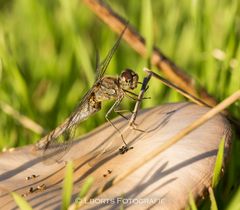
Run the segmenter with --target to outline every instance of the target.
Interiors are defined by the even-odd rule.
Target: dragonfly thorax
[[[119,81],[120,88],[128,90],[126,89],[135,89],[137,87],[138,81],[138,76],[133,70],[129,69],[125,69],[121,74],[119,78],[118,79],[118,83]]]
[[[94,92],[94,100],[98,102],[101,102],[107,100],[116,99],[120,97],[124,94],[123,90],[119,87],[118,80],[117,78],[108,76],[106,76],[102,78],[98,85],[96,85]]]

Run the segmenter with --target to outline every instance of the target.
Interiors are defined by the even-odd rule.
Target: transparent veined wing
[[[42,146],[38,147],[37,145],[38,150],[43,150],[43,157],[44,161],[51,163],[53,159],[56,163],[62,160],[62,158],[71,147],[74,139],[76,129],[78,124],[85,119],[100,109],[94,110],[88,113],[83,113],[87,106],[91,106],[88,103],[90,98],[94,91],[94,89],[99,83],[104,75],[109,64],[120,43],[122,37],[127,27],[127,24],[116,42],[112,48],[108,53],[105,59],[99,65],[99,60],[98,53],[96,59],[96,76],[95,81],[92,87],[83,97],[80,101],[75,110],[67,120],[55,129],[42,139],[39,141],[44,143],[43,144],[36,144]]]
[[[96,81],[100,81],[103,76],[104,75],[107,68],[113,56],[117,49],[124,34],[128,26],[128,22],[125,27],[121,33],[119,37],[112,48],[108,53],[104,60],[99,64],[101,65],[97,65],[97,74]]]

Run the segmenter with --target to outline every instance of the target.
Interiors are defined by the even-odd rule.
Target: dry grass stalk
[[[204,88],[197,88],[194,79],[192,78],[176,65],[155,46],[152,54],[151,59],[152,64],[156,66],[160,70],[164,73],[169,80],[189,93],[196,97],[200,97],[204,102],[212,106],[216,105],[216,100],[211,96],[207,92]],[[116,32],[120,33],[126,25],[127,21],[111,9],[107,4],[100,0],[84,0],[85,4],[101,19]],[[146,56],[147,48],[146,50],[145,42],[144,38],[129,24],[127,29],[123,37],[124,40],[136,51],[143,56]]]
[[[2,101],[0,101],[0,107],[3,111],[4,112],[9,115],[16,120],[24,127],[38,134],[42,134],[44,133],[44,129],[38,124],[29,118],[21,114],[9,105]]]

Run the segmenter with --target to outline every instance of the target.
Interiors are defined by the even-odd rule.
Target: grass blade
[[[214,194],[213,188],[210,187],[209,190],[208,188],[211,203],[211,205],[210,209],[213,210],[218,210],[217,204],[216,201]]]
[[[79,209],[81,205],[86,204],[83,202],[89,199],[86,197],[93,183],[94,179],[93,177],[89,176],[85,181],[83,184],[83,185],[80,191],[78,196],[75,200],[75,203],[71,205],[69,209]]]
[[[197,210],[197,207],[193,196],[192,193],[190,193],[189,198],[189,204],[188,209],[191,210]]]
[[[21,196],[18,194],[14,192],[13,192],[10,194],[14,197],[13,198],[17,204],[20,209],[23,210],[32,210],[32,208],[28,202]]]
[[[152,21],[152,9],[151,0],[142,0],[141,23],[142,28],[141,31],[146,40],[146,44],[147,50],[146,58],[149,59],[151,55],[153,46],[153,42]]]
[[[221,141],[219,145],[218,153],[217,154],[216,161],[215,165],[214,170],[212,181],[212,186],[214,189],[217,185],[220,179],[221,172],[223,164],[224,154],[224,148],[225,136],[224,136]]]
[[[240,199],[240,186],[237,191],[234,195],[227,207],[226,210],[233,210],[240,209],[240,201],[239,203]]]
[[[71,200],[73,184],[73,164],[71,161],[67,163],[65,175],[63,186],[62,203],[62,208],[60,209],[64,210],[67,210],[70,204]]]
[[[93,177],[88,177],[84,183],[81,190],[79,194],[79,198],[81,199],[85,197],[91,187],[93,183],[94,179]]]

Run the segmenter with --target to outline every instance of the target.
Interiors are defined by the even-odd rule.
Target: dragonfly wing
[[[39,150],[43,150],[43,157],[46,161],[47,159],[51,160],[51,159],[59,161],[71,147],[75,132],[76,128],[76,125],[80,123],[83,120],[78,120],[76,123],[74,120],[77,113],[78,115],[80,111],[81,112],[82,107],[87,104],[95,88],[98,84],[102,78],[112,58],[120,43],[122,37],[124,33],[127,28],[127,24],[116,42],[112,48],[108,53],[105,59],[99,65],[99,60],[97,55],[96,63],[97,67],[96,66],[97,74],[96,79],[91,89],[85,94],[68,120],[58,127],[45,137],[36,145]],[[94,110],[98,112],[98,109]],[[39,149],[38,145],[40,145]]]
[[[97,66],[97,74],[96,81],[100,81],[103,76],[104,75],[107,68],[111,60],[119,45],[124,33],[125,33],[126,30],[128,26],[128,23],[127,23],[124,29],[121,33],[118,39],[115,43],[111,50],[108,53],[105,59],[98,65]]]
[[[75,125],[70,128],[71,129],[66,129],[62,134],[55,138],[52,138],[51,141],[49,141],[47,145],[43,150],[43,158],[45,163],[51,164],[57,162],[61,162],[63,158],[64,155],[68,152],[71,147],[73,143],[74,138],[77,125]]]
[[[76,129],[80,122],[84,120],[87,117],[81,117],[83,111],[83,107],[88,106],[87,104],[89,99],[90,98],[94,88],[94,85],[83,97],[80,101],[75,110],[68,119],[56,128],[45,137],[43,139],[44,142],[40,144],[39,143],[40,147],[37,146],[38,150],[44,151],[43,152],[43,159],[46,160],[49,158],[51,160],[60,160],[71,147],[73,139],[74,139]],[[91,114],[93,113],[89,113],[89,117]]]
[[[128,26],[128,23],[127,23],[124,29],[121,33],[118,39],[112,48],[108,53],[105,59],[98,65],[98,54],[97,57],[96,61],[97,65],[97,74],[95,83],[98,83],[102,78],[113,56],[116,51],[125,32]],[[118,150],[116,149],[120,146],[113,146],[113,142],[112,141],[107,145],[102,145],[104,146],[100,148],[100,150],[94,153],[95,158],[89,162],[89,165],[92,166],[96,165],[97,163],[106,158],[114,152]]]

